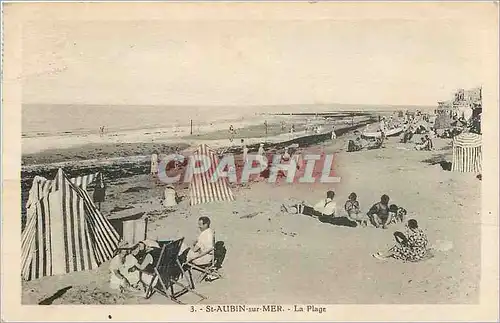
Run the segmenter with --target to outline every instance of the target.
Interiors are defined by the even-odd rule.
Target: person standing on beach
[[[265,131],[266,137],[268,133],[268,124],[266,119],[264,122]]]
[[[244,145],[244,141],[242,138],[242,142],[241,140],[243,147],[243,161],[245,165],[248,161],[248,152],[249,150],[245,143]]]
[[[335,129],[335,125],[332,125],[332,127],[331,140],[332,140],[336,139],[337,135],[336,137]]]
[[[233,143],[234,137],[234,135],[235,133],[233,125],[230,125],[229,130],[229,140],[232,146]]]
[[[385,117],[382,117],[381,121],[380,122],[380,126],[379,126],[381,134],[381,139],[383,140],[385,139],[386,127],[387,129],[386,124]]]
[[[106,186],[103,179],[103,175],[101,173],[95,186],[93,194],[93,199],[94,203],[98,203],[97,204],[99,211],[101,211],[101,203],[105,201],[105,194]]]
[[[154,152],[151,156],[151,166],[150,175],[155,176],[157,176],[158,172],[158,155],[155,153]]]
[[[256,154],[263,156],[265,155],[264,144],[262,143],[261,142],[259,146],[258,153]]]

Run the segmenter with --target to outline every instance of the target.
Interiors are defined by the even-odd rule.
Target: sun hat
[[[118,249],[130,249],[132,247],[130,243],[127,241],[122,240],[118,243],[117,248]]]
[[[160,246],[157,241],[151,240],[152,239],[147,239],[142,241],[141,241],[146,247],[151,248],[158,248],[159,250]]]

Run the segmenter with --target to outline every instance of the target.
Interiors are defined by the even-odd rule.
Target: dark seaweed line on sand
[[[74,177],[89,173],[102,172],[108,182],[137,175],[147,174],[150,169],[150,160],[143,161],[127,162],[100,166],[83,166],[76,164],[64,168],[65,173],[70,177]],[[33,179],[36,175],[45,177],[50,179],[55,177],[58,169],[56,166],[52,168],[48,167],[41,170],[25,170],[21,172],[21,213],[23,219],[25,214],[25,207]],[[311,135],[297,138],[283,142],[266,144],[264,148],[274,150],[280,150],[292,144],[299,144],[300,147],[306,147],[323,142],[331,138],[331,132],[327,133]],[[337,137],[346,133],[360,128],[375,122],[375,118],[336,130]],[[228,153],[241,154],[242,150],[239,146],[231,149],[227,150]],[[247,146],[252,151],[258,149],[259,144],[256,144]]]

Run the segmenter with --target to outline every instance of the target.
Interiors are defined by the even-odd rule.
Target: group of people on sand
[[[416,144],[415,149],[417,150],[421,150],[430,151],[434,149],[433,141],[432,140],[429,136],[430,135],[425,135],[421,137],[421,142]]]
[[[403,222],[407,212],[405,209],[394,204],[389,204],[390,199],[388,195],[383,194],[379,202],[373,204],[367,213],[363,213],[360,208],[360,205],[355,192],[352,192],[344,204],[344,212],[339,212],[335,198],[335,192],[331,190],[326,193],[326,198],[322,199],[312,206],[303,201],[288,206],[284,204],[281,207],[281,211],[292,214],[300,214],[318,218],[321,221],[336,225],[354,227],[361,226],[366,227],[369,223],[377,228],[386,228],[390,225],[399,222]]]
[[[161,247],[158,241],[147,239],[131,246],[126,242],[121,241],[109,265],[110,277],[110,288],[122,292],[134,292],[145,296],[148,286],[153,285],[154,271],[153,267],[158,260],[159,254],[154,250],[159,250]],[[215,237],[214,232],[210,227],[210,219],[207,217],[200,217],[198,221],[198,226],[200,234],[197,240],[189,247],[183,243],[180,253],[179,259],[183,259],[181,266],[192,264],[203,267],[211,264],[214,258],[215,246]]]
[[[360,132],[356,130],[355,132],[354,130],[354,139],[350,139],[348,142],[347,151],[350,152],[360,151],[366,149],[366,150],[377,149],[381,147],[382,147],[384,141],[383,137],[374,138],[374,140],[367,141],[369,140],[364,139]]]
[[[404,222],[407,212],[405,209],[394,204],[389,204],[391,198],[386,194],[382,195],[380,201],[372,205],[367,213],[363,213],[360,208],[356,193],[352,191],[344,205],[344,212],[339,212],[337,208],[337,204],[335,200],[335,192],[331,190],[326,193],[326,198],[322,199],[312,206],[304,202],[296,203],[288,206],[283,204],[280,211],[291,214],[299,214],[317,218],[321,222],[339,226],[354,227],[362,226],[366,227],[369,223],[377,228],[387,229],[390,225]],[[424,258],[427,252],[427,246],[428,242],[425,234],[418,226],[416,219],[410,219],[407,224],[405,233],[397,231],[393,234],[396,240],[396,244],[384,252],[378,252],[372,256],[381,259],[393,258],[405,261],[417,261]]]

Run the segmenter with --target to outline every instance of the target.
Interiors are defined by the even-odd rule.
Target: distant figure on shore
[[[151,166],[150,175],[155,176],[158,174],[158,155],[155,153],[154,152],[151,156]]]
[[[249,149],[248,148],[244,142],[244,139],[241,139],[242,148],[243,156],[243,161],[246,165],[248,157],[248,153]]]
[[[163,206],[166,207],[172,207],[177,205],[177,194],[174,187],[171,185],[167,185],[164,191],[164,195]]]
[[[233,125],[230,125],[229,130],[229,140],[232,146],[233,143],[235,132]]]
[[[331,140],[333,140],[337,138],[335,131],[335,125],[332,126]]]
[[[392,115],[389,117],[388,126],[388,130],[394,129],[395,125],[394,124],[393,116]]]
[[[266,136],[268,133],[268,125],[267,120],[264,121],[265,132]]]
[[[265,155],[264,144],[262,143],[260,143],[259,148],[257,154],[263,156]]]
[[[406,143],[410,142],[411,141],[414,134],[413,129],[411,126],[403,132],[403,137],[401,141],[401,142]]]
[[[281,121],[281,131],[284,131],[286,129],[286,125],[285,121]]]
[[[106,186],[103,177],[102,173],[101,173],[97,182],[94,189],[93,196],[93,200],[97,205],[100,212],[101,210],[101,203],[105,201],[105,196]]]
[[[291,156],[289,152],[289,148],[287,148],[289,147],[285,148],[284,152],[281,158],[281,161],[284,162],[288,162],[290,160]]]
[[[381,119],[379,127],[381,133],[381,137],[383,141],[385,139],[385,135],[387,130],[386,120],[385,116]]]
[[[373,205],[368,212],[367,215],[372,223],[377,229],[381,227],[385,229],[391,221],[389,209],[389,204],[390,199],[388,195],[384,194],[381,198],[380,202]]]
[[[105,126],[101,126],[99,130],[101,138],[104,134]]]
[[[292,124],[290,129],[290,133],[292,136],[295,132],[295,125]]]

